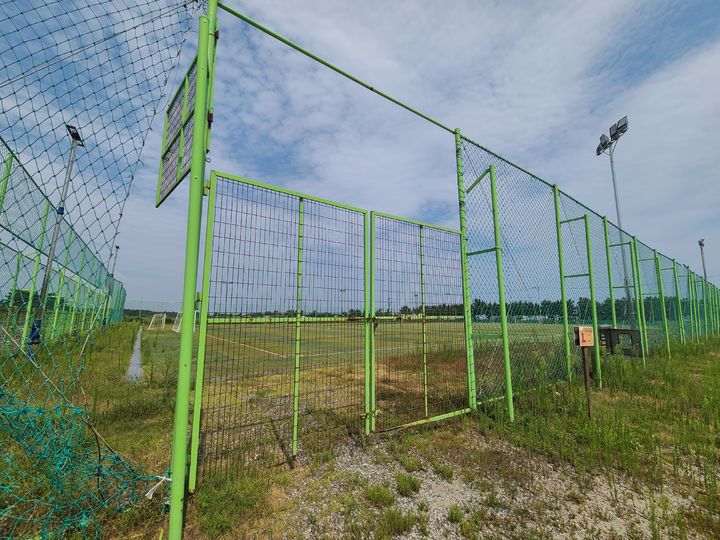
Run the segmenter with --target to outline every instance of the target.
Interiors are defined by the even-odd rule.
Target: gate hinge
[[[211,127],[213,120],[213,112],[209,110],[207,114],[208,128],[212,128]]]

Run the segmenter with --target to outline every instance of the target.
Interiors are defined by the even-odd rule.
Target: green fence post
[[[501,330],[503,346],[503,355],[505,374],[506,398],[509,418],[510,422],[514,422],[514,411],[512,381],[506,308],[505,295],[503,263],[499,214],[495,170],[494,165],[490,164],[491,199],[493,216],[493,222],[498,288],[499,305],[501,322]]]
[[[596,383],[598,387],[602,387],[601,357],[600,354],[600,342],[598,329],[597,308],[595,295],[594,278],[590,233],[590,227],[589,216],[585,213],[584,218],[588,270],[589,278],[590,296],[593,332],[596,337],[594,341],[594,355],[595,363]]]
[[[12,167],[13,160],[13,156],[12,152],[8,151],[8,155],[6,158],[2,179],[0,181],[0,215],[3,211],[4,201],[6,194],[11,171]]]
[[[634,235],[632,242],[638,278],[637,285],[638,294],[640,302],[640,310],[638,314],[641,326],[641,338],[644,342],[646,356],[649,355],[649,344],[647,332],[647,327],[645,313],[645,301],[642,286],[642,271],[639,258],[639,253],[637,245],[637,239]]]
[[[423,226],[419,224],[419,238],[420,260],[420,273],[421,289],[420,293],[421,305],[421,319],[422,341],[423,367],[424,399],[424,406],[425,418],[429,418],[428,397],[428,378],[427,355],[426,315],[425,304],[425,289],[424,266],[424,254],[423,231]]]
[[[216,203],[217,181],[216,174],[211,174],[206,225],[206,231],[204,249],[205,249],[203,266],[202,291],[200,297],[200,320],[193,406],[189,477],[188,475],[188,492],[194,493],[197,481],[197,472],[199,452],[200,427],[202,412],[202,402],[204,379],[204,364],[205,360],[211,275],[212,267],[212,257],[214,241],[214,231]]]
[[[29,291],[29,295],[27,303],[22,336],[21,346],[25,346],[29,336],[30,327],[33,317],[33,303],[35,292],[35,286],[39,268],[46,230],[46,224],[50,206],[49,200],[46,200],[44,215],[41,222],[41,231],[39,236],[37,249]]]
[[[90,282],[85,284],[86,291],[85,298],[83,304],[82,313],[82,317],[80,325],[81,332],[85,332],[85,323],[87,315],[88,307],[88,303],[94,301],[94,291],[91,291],[90,286],[91,286]],[[95,270],[95,260],[94,256],[90,263],[91,276],[94,276]]]
[[[610,249],[608,231],[608,222],[606,217],[603,217],[603,223],[605,246],[608,276],[611,311],[612,325],[615,329],[617,327],[616,308],[615,304],[613,283],[612,276],[611,254]]]
[[[674,288],[676,299],[676,305],[679,329],[680,342],[684,345],[686,342],[684,319],[682,307],[682,302],[677,271],[677,264],[674,258],[672,267],[673,273]]]
[[[369,435],[372,430],[371,415],[372,417],[371,390],[373,383],[373,376],[371,366],[371,349],[372,345],[371,338],[373,323],[371,316],[370,299],[371,286],[370,281],[370,214],[365,212],[363,218],[363,237],[364,243],[363,256],[364,302],[363,300],[364,331],[364,429],[365,435]]]
[[[191,164],[189,193],[183,290],[182,316],[184,320],[189,322],[194,320],[201,226],[203,194],[205,179],[207,112],[209,18],[201,15],[199,24],[195,98]],[[173,434],[171,466],[172,474],[168,539],[173,540],[181,540],[183,531],[183,507],[185,495],[188,460],[187,448],[190,382],[192,366],[193,340],[193,324],[181,325],[181,333]],[[217,3],[213,0],[209,0],[208,5],[208,15],[214,19]]]
[[[370,334],[370,369],[371,373],[370,396],[370,415],[371,431],[375,432],[376,426],[376,389],[377,379],[375,344],[376,340],[375,335],[376,328],[375,324],[376,310],[376,285],[375,281],[376,265],[376,220],[375,213],[371,211],[370,216],[370,249],[369,247],[370,262],[369,266],[370,270],[370,316],[372,327]]]
[[[58,288],[55,296],[54,303],[53,316],[50,334],[50,338],[54,340],[58,320],[60,295],[62,291],[64,283],[65,273],[67,267],[70,247],[74,233],[74,228],[69,228],[69,238],[65,248],[65,252],[63,266],[60,273]]]
[[[298,438],[299,408],[300,361],[301,359],[301,327],[302,305],[302,272],[303,250],[303,198],[300,196],[298,210],[298,233],[297,256],[296,287],[295,339],[294,366],[293,389],[293,420],[292,443],[292,457],[295,458],[297,454]]]
[[[564,266],[563,245],[561,223],[559,193],[558,185],[554,184],[553,189],[555,214],[556,232],[558,251],[559,270],[563,325],[564,346],[566,361],[566,367],[568,380],[572,380],[572,361],[570,343],[570,336],[568,314]]]
[[[690,321],[690,337],[693,342],[696,338],[695,316],[694,307],[694,299],[692,281],[692,277],[690,269],[688,265],[684,265],[686,269],[686,282],[688,290],[688,298],[687,302]]]
[[[461,264],[463,294],[464,324],[466,347],[466,358],[468,389],[468,406],[473,410],[477,410],[476,377],[474,359],[474,350],[471,303],[471,296],[469,276],[469,264],[467,252],[467,224],[463,166],[462,155],[462,143],[460,129],[455,129],[456,163],[459,209],[460,230]]]
[[[17,289],[17,281],[19,276],[20,268],[21,261],[23,257],[23,253],[18,250],[17,255],[16,267],[12,282],[11,291],[8,298],[9,298],[8,307],[10,308],[14,308],[14,301],[15,293]]]
[[[639,270],[634,247],[634,241],[630,240],[628,243],[630,254],[631,270],[633,277],[633,285],[635,304],[635,313],[636,325],[641,337],[641,352],[643,361],[643,365],[645,365],[647,352],[643,336],[643,330],[641,312],[643,308],[642,305],[642,297],[638,287],[639,279]]]
[[[77,279],[77,283],[74,295],[72,312],[70,320],[70,325],[69,332],[71,333],[74,331],[76,314],[77,314],[80,303],[80,295],[82,287],[82,282],[79,272],[78,274]],[[84,268],[85,264],[85,257],[86,251],[84,247],[81,251],[81,256],[80,271],[79,269],[80,274]]]
[[[664,289],[662,277],[662,270],[661,270],[657,251],[653,249],[656,269],[661,314],[666,347],[668,358],[671,358],[671,351],[669,329],[665,302],[664,297]]]

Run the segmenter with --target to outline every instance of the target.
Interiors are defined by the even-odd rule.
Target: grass
[[[391,490],[379,484],[371,484],[366,487],[364,492],[365,496],[374,506],[381,507],[388,507],[393,505],[395,501],[395,496]]]
[[[711,339],[701,344],[673,348],[673,358],[649,357],[645,368],[639,358],[603,357],[604,389],[593,391],[593,421],[587,419],[583,382],[550,384],[515,395],[516,422],[508,423],[502,401],[486,407],[481,413],[388,435],[384,449],[378,448],[373,437],[366,444],[374,462],[394,472],[397,494],[405,498],[402,510],[394,506],[397,497],[388,486],[348,480],[337,469],[334,449],[324,444],[323,432],[301,431],[301,451],[313,459],[289,473],[276,470],[236,477],[228,482],[208,475],[189,504],[188,524],[199,538],[212,538],[240,531],[248,536],[262,536],[263,526],[273,531],[292,530],[294,521],[292,505],[275,507],[273,494],[284,481],[292,487],[280,491],[306,494],[306,483],[316,485],[316,502],[320,505],[334,499],[350,536],[386,538],[412,530],[428,529],[427,509],[418,494],[424,477],[431,472],[443,479],[469,483],[477,488],[481,507],[451,507],[446,518],[463,537],[474,538],[501,512],[510,516],[519,511],[503,489],[523,483],[530,469],[505,448],[514,448],[573,468],[581,476],[604,475],[611,478],[622,474],[659,501],[651,508],[652,530],[662,537],[669,530],[709,537],[720,537],[720,500],[718,481],[720,450],[720,339]],[[162,473],[168,465],[176,373],[178,334],[167,331],[145,333],[143,340],[143,384],[129,385],[123,382],[136,325],[119,325],[98,338],[82,379],[81,401],[87,404],[93,422],[113,446],[152,473]],[[108,521],[106,532],[111,536],[154,535],[166,518],[160,512],[163,494],[150,504],[146,502]],[[660,493],[669,485],[692,499],[696,503],[674,514],[664,507]],[[582,505],[588,501],[580,484],[557,504]],[[313,532],[328,526],[321,511],[313,517]],[[502,445],[478,445],[478,440],[502,441]],[[338,495],[328,489],[339,486]]]
[[[396,507],[392,507],[384,511],[377,525],[375,532],[375,539],[378,540],[391,538],[408,532],[412,529],[418,520],[417,516],[411,513],[406,513]]]
[[[396,476],[396,481],[398,493],[402,496],[406,497],[410,497],[419,492],[421,485],[421,480],[411,474],[399,473]]]
[[[265,505],[270,491],[270,485],[267,478],[256,473],[242,473],[234,478],[229,478],[225,475],[219,475],[211,476],[205,479],[195,501],[197,518],[204,533],[211,538],[217,537],[241,529],[240,525],[260,516],[266,509]]]

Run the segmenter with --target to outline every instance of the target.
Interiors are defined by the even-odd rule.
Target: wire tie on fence
[[[145,497],[151,501],[153,497],[156,490],[166,481],[170,482],[173,480],[169,477],[165,476],[159,476],[160,480],[145,494]]]

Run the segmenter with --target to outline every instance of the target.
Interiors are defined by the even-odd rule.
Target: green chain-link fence
[[[79,381],[85,364],[92,359],[94,337],[104,327],[122,319],[126,293],[123,284],[113,277],[118,225],[146,138],[197,4],[169,1],[15,1],[0,4],[0,212],[0,437],[0,537],[100,536],[99,513],[123,508],[137,500],[149,475],[114,451],[91,425]]]

